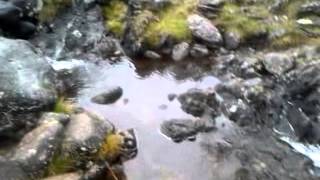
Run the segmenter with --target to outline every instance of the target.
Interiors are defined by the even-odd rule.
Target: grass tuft
[[[111,0],[108,4],[104,6],[103,10],[104,16],[106,20],[105,21],[106,26],[111,32],[120,37],[123,34],[124,30],[124,23],[127,10],[127,6],[126,5],[123,1],[117,0]]]

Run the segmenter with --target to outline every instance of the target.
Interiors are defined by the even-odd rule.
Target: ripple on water
[[[179,94],[191,88],[197,88],[206,89],[214,86],[219,82],[215,77],[211,76],[201,77],[196,80],[187,77],[183,78],[179,77],[180,80],[176,80],[179,73],[172,71],[175,66],[165,65],[169,68],[158,69],[154,64],[139,64],[135,66],[128,59],[111,65],[106,65],[100,66],[92,64],[87,65],[89,76],[87,84],[88,87],[82,90],[77,98],[79,102],[82,106],[94,111],[105,116],[118,127],[123,129],[128,128],[135,128],[138,134],[140,148],[137,158],[126,163],[126,172],[130,180],[138,180],[145,179],[152,180],[161,179],[188,180],[201,178],[202,179],[210,179],[208,170],[208,166],[205,162],[200,147],[197,143],[185,142],[180,144],[176,144],[163,137],[159,132],[160,123],[164,120],[175,118],[193,118],[180,109],[180,105],[177,100],[170,102],[168,99],[168,94]],[[92,103],[90,98],[115,86],[121,86],[124,92],[122,98],[118,100],[115,104],[105,106]],[[187,68],[179,67],[177,71],[187,71]],[[200,73],[198,69],[190,74]],[[153,70],[149,71],[148,66],[152,66]],[[188,72],[182,72],[188,75]],[[195,70],[196,67],[190,69]]]

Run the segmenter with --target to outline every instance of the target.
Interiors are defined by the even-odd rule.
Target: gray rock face
[[[34,47],[27,42],[22,40],[12,40],[4,38],[0,38],[0,62],[2,66],[0,69],[0,114],[3,114],[0,118],[0,135],[2,130],[6,130],[5,126],[23,126],[24,124],[31,123],[24,119],[22,120],[10,117],[20,114],[44,110],[44,109],[53,105],[56,101],[57,95],[55,84],[56,80],[56,74],[44,58],[38,53]],[[7,117],[6,119],[3,115]]]
[[[270,53],[266,54],[262,62],[267,71],[275,75],[280,75],[291,69],[294,65],[294,62],[292,58],[285,54],[275,53]]]
[[[91,101],[98,104],[110,104],[115,103],[120,97],[121,99],[121,97],[123,93],[123,91],[121,87],[117,87],[113,88],[109,90],[108,91],[98,95],[92,98]]]
[[[181,43],[176,45],[175,45],[172,51],[172,59],[176,61],[180,61],[184,59],[188,56],[189,52],[189,49],[190,45],[188,43],[184,42]]]
[[[209,51],[206,46],[200,44],[196,44],[191,48],[190,53],[190,54],[192,57],[199,58],[204,57],[208,55],[209,55]]]
[[[1,179],[6,180],[23,180],[28,179],[28,177],[27,175],[22,169],[19,165],[19,164],[15,162],[10,160],[3,157],[0,157],[0,169]]]
[[[67,127],[65,133],[65,137],[62,144],[62,151],[70,155],[75,155],[77,158],[77,154],[81,156],[81,153],[86,154],[96,153],[98,150],[106,135],[114,131],[113,125],[107,120],[89,112],[84,111],[72,115],[70,122]]]
[[[52,113],[47,113],[41,118],[39,126],[24,136],[23,138],[13,153],[11,159],[14,161],[19,163],[25,172],[27,172],[30,177],[37,177],[43,174],[49,163],[54,153],[57,149],[61,140],[63,134],[64,124],[68,122],[68,116]]]
[[[222,36],[217,28],[207,19],[203,17],[196,14],[194,14],[189,16],[187,21],[188,21],[189,28],[191,31],[193,36],[197,38],[205,43],[210,47],[217,47],[221,45],[223,41]]]

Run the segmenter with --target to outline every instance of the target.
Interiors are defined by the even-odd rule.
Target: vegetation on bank
[[[240,2],[229,2],[225,4],[217,18],[213,20],[220,28],[227,32],[233,32],[238,34],[243,43],[244,42],[252,37],[262,34],[267,34],[270,42],[270,46],[274,48],[284,48],[293,47],[299,45],[320,43],[319,36],[312,36],[312,32],[316,31],[320,32],[320,28],[312,27],[308,27],[303,24],[299,24],[299,19],[305,18],[306,20],[313,19],[308,15],[301,16],[299,13],[299,9],[303,3],[309,2],[306,0],[294,0],[287,2],[277,9],[272,11],[272,1],[258,1],[254,3],[246,3],[246,1]]]
[[[43,6],[40,12],[39,13],[39,18],[40,22],[48,22],[53,20],[54,18],[58,13],[62,9],[72,5],[72,0],[42,0],[43,4]]]
[[[123,1],[119,0],[111,0],[108,4],[103,7],[103,11],[105,19],[105,23],[107,28],[108,29],[117,36],[119,37],[123,34],[125,26],[125,18],[127,11],[127,6]]]

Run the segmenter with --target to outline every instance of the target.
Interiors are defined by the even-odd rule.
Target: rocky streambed
[[[186,0],[179,3],[175,1],[141,1],[137,0],[123,1],[65,1],[45,0],[39,1],[1,0],[0,5],[0,61],[2,65],[0,69],[0,180],[47,179],[51,180],[106,179],[110,180],[127,179],[138,180],[145,179],[204,180],[215,179],[219,180],[266,179],[283,180],[320,179],[320,147],[320,89],[319,5],[317,1],[212,1],[196,1]]]

